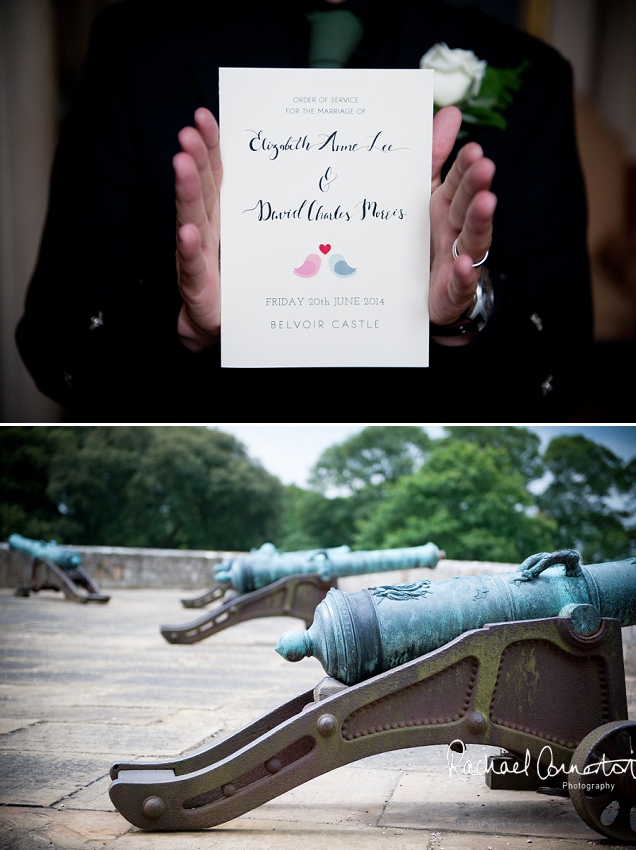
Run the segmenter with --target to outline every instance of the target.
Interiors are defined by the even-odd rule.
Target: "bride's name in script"
[[[367,137],[366,143],[359,141],[346,140],[338,136],[338,131],[336,130],[329,134],[318,134],[317,140],[313,140],[306,134],[300,134],[296,137],[289,136],[285,141],[274,141],[268,138],[262,130],[256,131],[248,130],[252,135],[248,143],[249,149],[254,152],[265,152],[270,160],[276,160],[280,153],[286,153],[300,151],[308,151],[314,149],[340,153],[353,152],[372,152],[389,153],[404,149],[387,142],[382,138],[383,130],[378,131],[374,136]]]

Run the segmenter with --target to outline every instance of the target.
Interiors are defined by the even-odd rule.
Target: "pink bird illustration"
[[[304,278],[310,278],[317,274],[321,266],[322,258],[317,254],[309,254],[304,262],[300,267],[293,269],[294,273],[298,276]]]

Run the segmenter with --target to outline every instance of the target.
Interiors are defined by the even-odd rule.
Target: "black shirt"
[[[50,206],[39,258],[17,335],[20,352],[41,390],[67,407],[70,420],[111,422],[298,421],[561,422],[583,403],[592,325],[590,286],[585,242],[586,206],[574,134],[571,73],[568,64],[550,47],[473,9],[460,10],[437,0],[398,0],[361,4],[366,34],[349,63],[356,67],[417,68],[422,55],[436,42],[471,50],[495,67],[515,67],[527,59],[522,87],[506,112],[507,130],[476,127],[464,138],[478,141],[497,166],[493,189],[499,198],[488,265],[495,291],[495,313],[476,340],[463,348],[445,348],[432,343],[429,369],[221,369],[218,346],[195,356],[180,343],[176,331],[180,300],[176,283],[173,156],[178,150],[177,133],[202,105],[218,116],[218,66],[300,67],[305,65],[308,43],[307,6],[297,0],[233,0],[224,4],[191,0],[125,0],[108,8],[95,23],[83,81],[61,135],[52,180]]]

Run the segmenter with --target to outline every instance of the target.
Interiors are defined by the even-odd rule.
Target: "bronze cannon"
[[[186,607],[197,607],[210,601],[221,600],[219,605],[195,620],[181,625],[168,625],[159,627],[163,636],[169,643],[194,643],[231,626],[250,619],[271,616],[289,616],[309,622],[313,619],[315,609],[331,588],[336,588],[338,577],[420,568],[434,568],[443,554],[433,542],[417,547],[369,551],[351,551],[348,546],[283,553],[268,543],[252,554],[225,560],[215,568],[217,583],[192,600],[182,600]]]
[[[37,593],[41,590],[49,590],[62,591],[67,599],[80,603],[91,602],[107,603],[111,597],[103,594],[97,584],[82,567],[79,553],[59,545],[54,541],[48,542],[26,538],[18,534],[11,534],[8,540],[10,548],[24,552],[31,557],[31,582],[20,584],[15,592],[16,596],[28,597],[31,592]]]

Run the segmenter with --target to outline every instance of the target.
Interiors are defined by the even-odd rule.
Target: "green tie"
[[[361,40],[363,33],[363,27],[358,17],[352,11],[341,9],[336,9],[328,11],[314,11],[306,15],[311,27],[311,34],[308,65],[313,68],[338,68],[345,67],[351,55]]]

